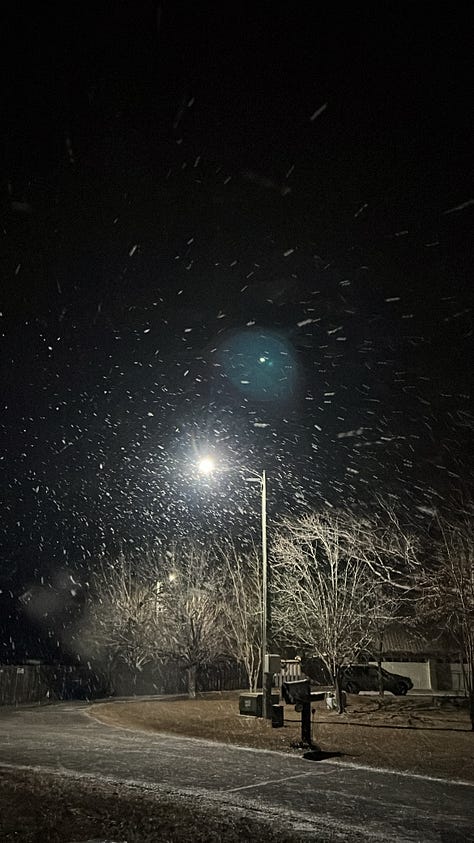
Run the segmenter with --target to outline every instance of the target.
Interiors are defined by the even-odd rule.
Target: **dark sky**
[[[15,593],[84,559],[89,566],[101,544],[124,541],[139,545],[170,532],[258,524],[255,491],[230,470],[206,486],[194,474],[195,455],[211,449],[226,467],[252,466],[269,472],[270,514],[321,504],[365,506],[378,494],[420,518],[469,483],[472,476],[472,416],[469,396],[472,350],[470,238],[472,230],[470,43],[472,16],[448,5],[419,2],[314,4],[311,12],[283,3],[157,3],[136,2],[17,5],[4,15],[2,234],[2,417],[1,422],[2,508],[0,589]]]

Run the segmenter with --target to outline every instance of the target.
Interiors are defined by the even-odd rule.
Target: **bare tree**
[[[101,560],[92,576],[86,608],[79,627],[75,631],[73,644],[82,657],[96,661],[106,668],[111,679],[119,663],[127,665],[135,677],[148,662],[162,667],[173,662],[186,669],[189,695],[195,696],[198,671],[226,655],[224,577],[217,567],[215,554],[193,541],[176,544],[159,544],[152,548],[135,549],[127,555],[121,553],[115,558]]]
[[[370,625],[372,632],[372,639],[368,650],[377,663],[379,696],[384,697],[384,684],[382,670],[382,665],[386,632],[395,621],[405,619],[408,597],[406,592],[400,590],[385,582],[379,582],[374,602],[370,619]]]
[[[119,663],[125,664],[132,672],[135,678],[138,671],[153,658],[153,652],[150,642],[155,621],[149,583],[143,576],[139,566],[133,557],[122,552],[116,558],[100,560],[92,576],[86,606],[80,625],[74,636],[76,648],[82,656],[96,661],[108,670],[109,675]]]
[[[472,505],[459,516],[453,520],[439,519],[440,537],[432,565],[427,565],[419,582],[422,599],[420,605],[426,619],[435,622],[452,636],[458,645],[465,686],[469,699],[471,727],[474,732],[474,509]]]
[[[163,660],[174,660],[187,670],[189,697],[195,697],[197,676],[200,669],[225,657],[226,649],[224,626],[224,584],[222,576],[215,564],[215,557],[206,549],[194,542],[189,541],[173,545],[164,552],[158,570],[162,583],[159,606],[160,622],[156,642],[156,654]]]
[[[260,553],[253,543],[246,549],[237,548],[234,540],[230,539],[219,544],[217,548],[218,557],[221,562],[226,584],[225,588],[227,597],[223,605],[223,612],[225,620],[225,634],[229,653],[242,663],[246,671],[250,691],[256,692],[261,666],[262,628],[262,565]]]
[[[355,660],[360,652],[369,648],[374,636],[374,618],[387,620],[392,610],[387,590],[382,587],[382,583],[397,583],[402,592],[404,584],[399,572],[413,551],[410,538],[394,534],[394,528],[373,520],[356,518],[351,514],[331,510],[305,516],[298,520],[285,520],[272,545],[272,597],[274,622],[292,642],[306,648],[311,647],[326,666],[335,684],[339,711],[344,710],[340,690],[341,666]]]

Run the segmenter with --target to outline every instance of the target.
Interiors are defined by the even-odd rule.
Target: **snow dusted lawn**
[[[470,781],[474,781],[474,734],[470,730],[467,709],[448,704],[439,705],[421,697],[396,698],[388,693],[382,702],[375,696],[350,696],[347,711],[343,716],[327,710],[324,703],[316,703],[313,724],[313,740],[326,753],[341,753],[340,760],[397,770]],[[302,753],[291,746],[301,738],[300,717],[291,706],[285,706],[285,723],[283,728],[272,728],[271,723],[253,717],[239,716],[238,692],[219,695],[206,695],[195,700],[139,700],[102,703],[93,707],[91,713],[102,722],[126,728],[177,734],[251,747]]]

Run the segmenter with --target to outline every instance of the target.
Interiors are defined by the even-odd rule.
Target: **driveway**
[[[129,731],[105,726],[89,716],[90,705],[82,703],[66,703],[40,708],[0,709],[0,765],[26,766],[71,775],[83,774],[140,785],[149,789],[197,794],[204,799],[263,813],[277,823],[283,818],[302,833],[302,839],[343,840],[425,841],[429,843],[464,843],[474,840],[474,785],[371,769],[335,759],[319,761],[272,752],[235,747],[189,738]]]

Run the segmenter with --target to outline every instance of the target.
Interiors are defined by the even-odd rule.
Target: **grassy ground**
[[[206,806],[205,800],[171,793],[167,794],[87,779],[48,774],[39,775],[29,771],[4,769],[0,768],[0,839],[2,843],[83,843],[119,843],[212,843],[266,840],[270,843],[297,843],[301,838],[282,828],[280,821],[276,829],[268,823],[235,809],[223,808],[213,803]]]
[[[264,840],[268,843],[296,843],[302,839],[279,824],[274,828],[260,818],[193,797],[62,774],[36,774],[31,771],[0,768],[0,843],[72,843],[76,841],[100,843],[168,843],[204,843]],[[314,704],[313,739],[328,756],[340,752],[340,763],[354,762],[392,769],[474,782],[474,735],[471,731],[467,711],[450,704],[437,705],[420,697],[395,698],[388,694],[382,701],[375,697],[349,697],[347,712],[341,716],[327,710],[323,702]],[[98,704],[91,708],[91,715],[105,723],[117,727],[178,734],[248,746],[302,754],[292,746],[301,736],[300,717],[291,706],[286,706],[284,727],[275,729],[270,722],[238,715],[238,693],[209,695],[196,699],[116,701]]]
[[[342,715],[327,710],[324,702],[314,704],[313,741],[326,753],[340,753],[340,760],[440,777],[474,781],[474,734],[471,730],[467,710],[449,703],[437,704],[427,698],[412,696],[397,698],[387,694],[383,700],[370,696],[349,696],[347,711]],[[290,706],[285,706],[284,728],[272,728],[270,722],[247,716],[240,716],[238,712],[238,693],[216,695],[206,695],[195,700],[157,700],[105,703],[94,706],[91,711],[93,716],[105,723],[120,727],[185,735],[233,744],[291,752],[297,751],[291,746],[301,738],[300,715]]]

